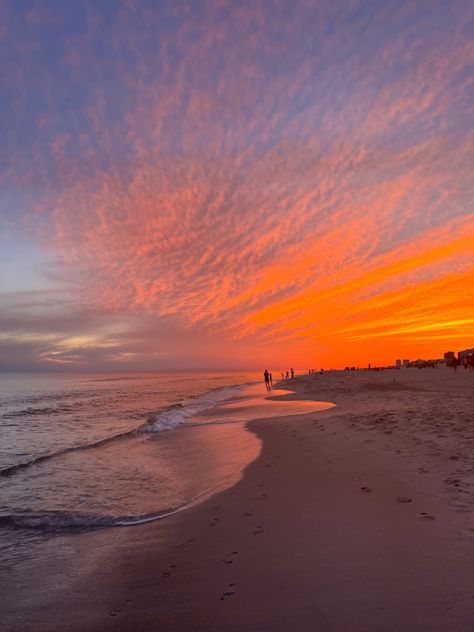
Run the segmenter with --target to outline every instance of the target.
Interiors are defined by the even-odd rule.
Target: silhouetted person
[[[290,368],[291,376],[292,380],[294,377],[294,372],[293,368]]]
[[[454,370],[454,372],[455,374],[460,363],[460,360],[454,357],[454,358],[449,359],[446,363],[446,365]]]
[[[284,373],[285,372],[281,371],[281,377],[284,378]]]
[[[290,372],[286,371],[286,379],[290,378],[289,377],[289,373]]]
[[[265,385],[268,390],[270,389],[270,375],[267,369],[264,372],[264,377]]]
[[[273,384],[273,380],[272,373],[269,374],[270,385],[272,386]]]

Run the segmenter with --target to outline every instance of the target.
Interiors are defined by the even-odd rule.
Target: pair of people
[[[264,372],[264,379],[267,390],[270,390],[272,387],[273,383],[272,378],[272,374],[268,372],[267,368]]]

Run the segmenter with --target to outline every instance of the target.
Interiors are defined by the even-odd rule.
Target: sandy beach
[[[35,568],[34,560],[24,562],[21,587],[3,576],[3,629],[13,632],[78,631],[227,630],[231,631],[300,630],[347,632],[420,632],[424,631],[467,632],[474,631],[473,416],[474,374],[461,370],[455,373],[443,367],[438,369],[367,372],[325,372],[281,382],[278,386],[295,392],[285,398],[334,402],[336,406],[325,411],[249,422],[248,429],[262,440],[262,451],[237,484],[190,509],[160,521],[129,528],[103,529],[53,541],[48,569]]]
[[[114,0],[0,0],[2,69],[0,245],[0,632],[474,632],[474,90],[474,0],[335,0]]]

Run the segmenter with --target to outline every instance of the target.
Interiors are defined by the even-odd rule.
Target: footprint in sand
[[[114,616],[114,617],[118,615],[122,610],[118,608],[116,608],[111,610],[110,609],[109,614],[110,616]]]
[[[215,517],[214,517],[209,524],[209,526],[213,527],[217,525],[219,521],[219,518]]]
[[[373,492],[372,491],[369,487],[365,486],[363,486],[360,488],[362,492],[369,493]]]
[[[260,526],[259,526],[253,531],[253,535],[255,536],[263,533],[264,531],[262,527]]]
[[[171,571],[167,571],[169,570],[162,572],[161,578],[164,579],[171,577],[172,574]]]
[[[418,517],[419,517],[419,519],[427,521],[434,521],[436,518],[433,516],[425,512],[421,512]]]
[[[220,598],[222,600],[227,600],[229,599],[235,594],[234,591],[227,591],[223,593]]]
[[[227,565],[230,564],[232,564],[234,560],[230,558],[238,554],[238,551],[233,551],[228,557],[222,560],[223,563]]]
[[[242,514],[243,516],[248,517],[252,516],[253,514],[250,512],[246,512]]]
[[[398,496],[396,500],[400,503],[410,503],[412,502],[412,498],[405,496]]]
[[[461,483],[461,479],[451,478],[450,477],[445,479],[444,478],[444,482],[448,484],[451,484],[457,486]]]
[[[182,551],[186,549],[189,545],[195,541],[195,539],[189,539],[184,543],[180,544],[177,548],[177,549]]]

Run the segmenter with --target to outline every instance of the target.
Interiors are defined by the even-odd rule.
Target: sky
[[[394,363],[396,358],[437,358],[447,351],[474,347],[474,5],[471,0],[170,0],[32,1],[0,0],[1,109],[0,186],[0,370],[113,370],[212,368],[311,368]]]

